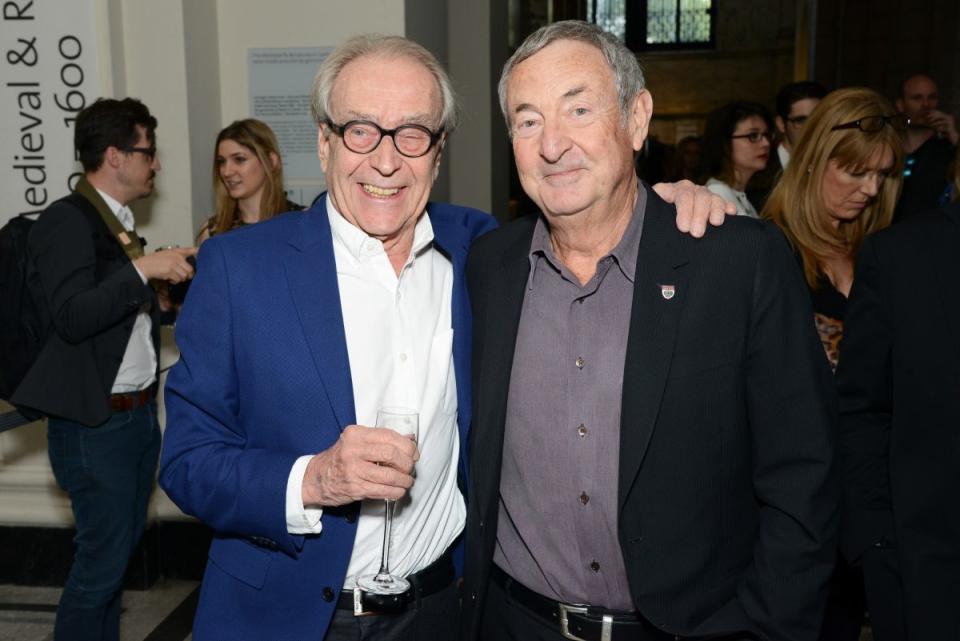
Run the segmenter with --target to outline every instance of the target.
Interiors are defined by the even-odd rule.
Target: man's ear
[[[904,111],[904,104],[903,99],[899,97],[895,99],[895,106],[897,111],[901,113],[905,112]]]
[[[327,125],[324,123],[319,125],[318,136],[318,158],[320,159],[322,171],[326,174],[328,166],[330,149],[330,144],[328,136]]]
[[[775,125],[781,136],[784,137],[786,128],[785,122],[781,116],[777,115],[775,118]]]
[[[633,151],[637,151],[641,150],[649,132],[649,124],[652,116],[653,106],[652,96],[648,90],[644,89],[634,98],[630,108],[628,123],[628,127],[631,135]]]
[[[104,153],[104,164],[106,164],[112,168],[116,169],[122,164],[122,152],[117,148],[113,146],[108,146]]]

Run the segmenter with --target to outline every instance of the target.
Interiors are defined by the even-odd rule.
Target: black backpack
[[[32,273],[28,242],[28,233],[36,220],[27,214],[19,214],[0,228],[0,399],[9,400],[40,353],[52,329],[49,313]]]

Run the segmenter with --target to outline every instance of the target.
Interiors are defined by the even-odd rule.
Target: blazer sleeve
[[[844,508],[841,532],[841,551],[848,560],[855,561],[870,547],[879,541],[895,541],[889,479],[889,452],[892,417],[891,357],[893,338],[892,315],[888,304],[891,299],[886,290],[890,277],[885,272],[876,238],[870,237],[863,244],[847,309],[837,377],[840,409],[840,423],[838,457],[841,474]]]
[[[31,256],[58,335],[67,342],[75,344],[87,340],[113,326],[125,317],[136,312],[144,304],[153,300],[153,290],[142,281],[132,262],[126,261],[122,267],[111,272],[98,282],[96,270],[97,258],[90,226],[84,215],[69,204],[61,202],[54,205],[43,214],[31,230],[29,240]]]
[[[178,321],[175,335],[182,357],[169,374],[165,390],[167,419],[160,465],[159,483],[181,510],[200,519],[218,532],[249,538],[259,545],[279,549],[294,557],[303,546],[303,536],[288,534],[285,507],[287,478],[298,455],[251,444],[248,430],[258,429],[243,420],[238,392],[233,311],[228,269],[221,245],[212,241],[205,243],[199,255],[197,273]]]
[[[761,511],[752,563],[740,588],[738,598],[750,618],[757,623],[764,639],[795,640],[817,640],[826,601],[828,581],[834,567],[840,496],[835,483],[834,464],[836,416],[835,385],[815,330],[810,300],[799,271],[783,237],[774,226],[767,226],[755,272],[746,365],[746,382],[753,453],[753,487]]]

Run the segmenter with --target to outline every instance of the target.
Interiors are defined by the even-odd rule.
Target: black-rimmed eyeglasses
[[[759,143],[761,139],[765,139],[769,142],[772,141],[773,135],[770,131],[752,131],[747,133],[738,135],[731,135],[730,139],[748,139],[752,143]]]
[[[400,154],[410,158],[417,158],[426,154],[444,136],[442,127],[436,133],[421,125],[415,124],[405,124],[393,129],[384,129],[375,123],[364,120],[355,120],[339,125],[327,118],[326,123],[334,133],[340,136],[348,150],[360,154],[368,154],[378,147],[383,137],[389,136],[393,139],[395,147]]]
[[[120,148],[120,150],[126,153],[142,153],[149,161],[153,161],[157,153],[157,147],[153,145],[146,147],[139,147],[133,146]]]
[[[895,114],[886,116],[870,116],[861,118],[857,120],[837,125],[832,127],[831,131],[850,129],[860,129],[861,131],[870,133],[880,131],[888,123],[895,131],[902,131],[906,130],[911,121],[905,114]]]

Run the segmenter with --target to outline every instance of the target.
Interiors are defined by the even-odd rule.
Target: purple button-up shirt
[[[647,194],[641,185],[631,221],[617,246],[597,263],[596,275],[584,285],[554,256],[545,220],[538,221],[529,251],[530,273],[519,325],[507,407],[495,563],[528,588],[556,600],[633,611],[617,530],[618,472],[622,382],[633,295],[636,265]]]

